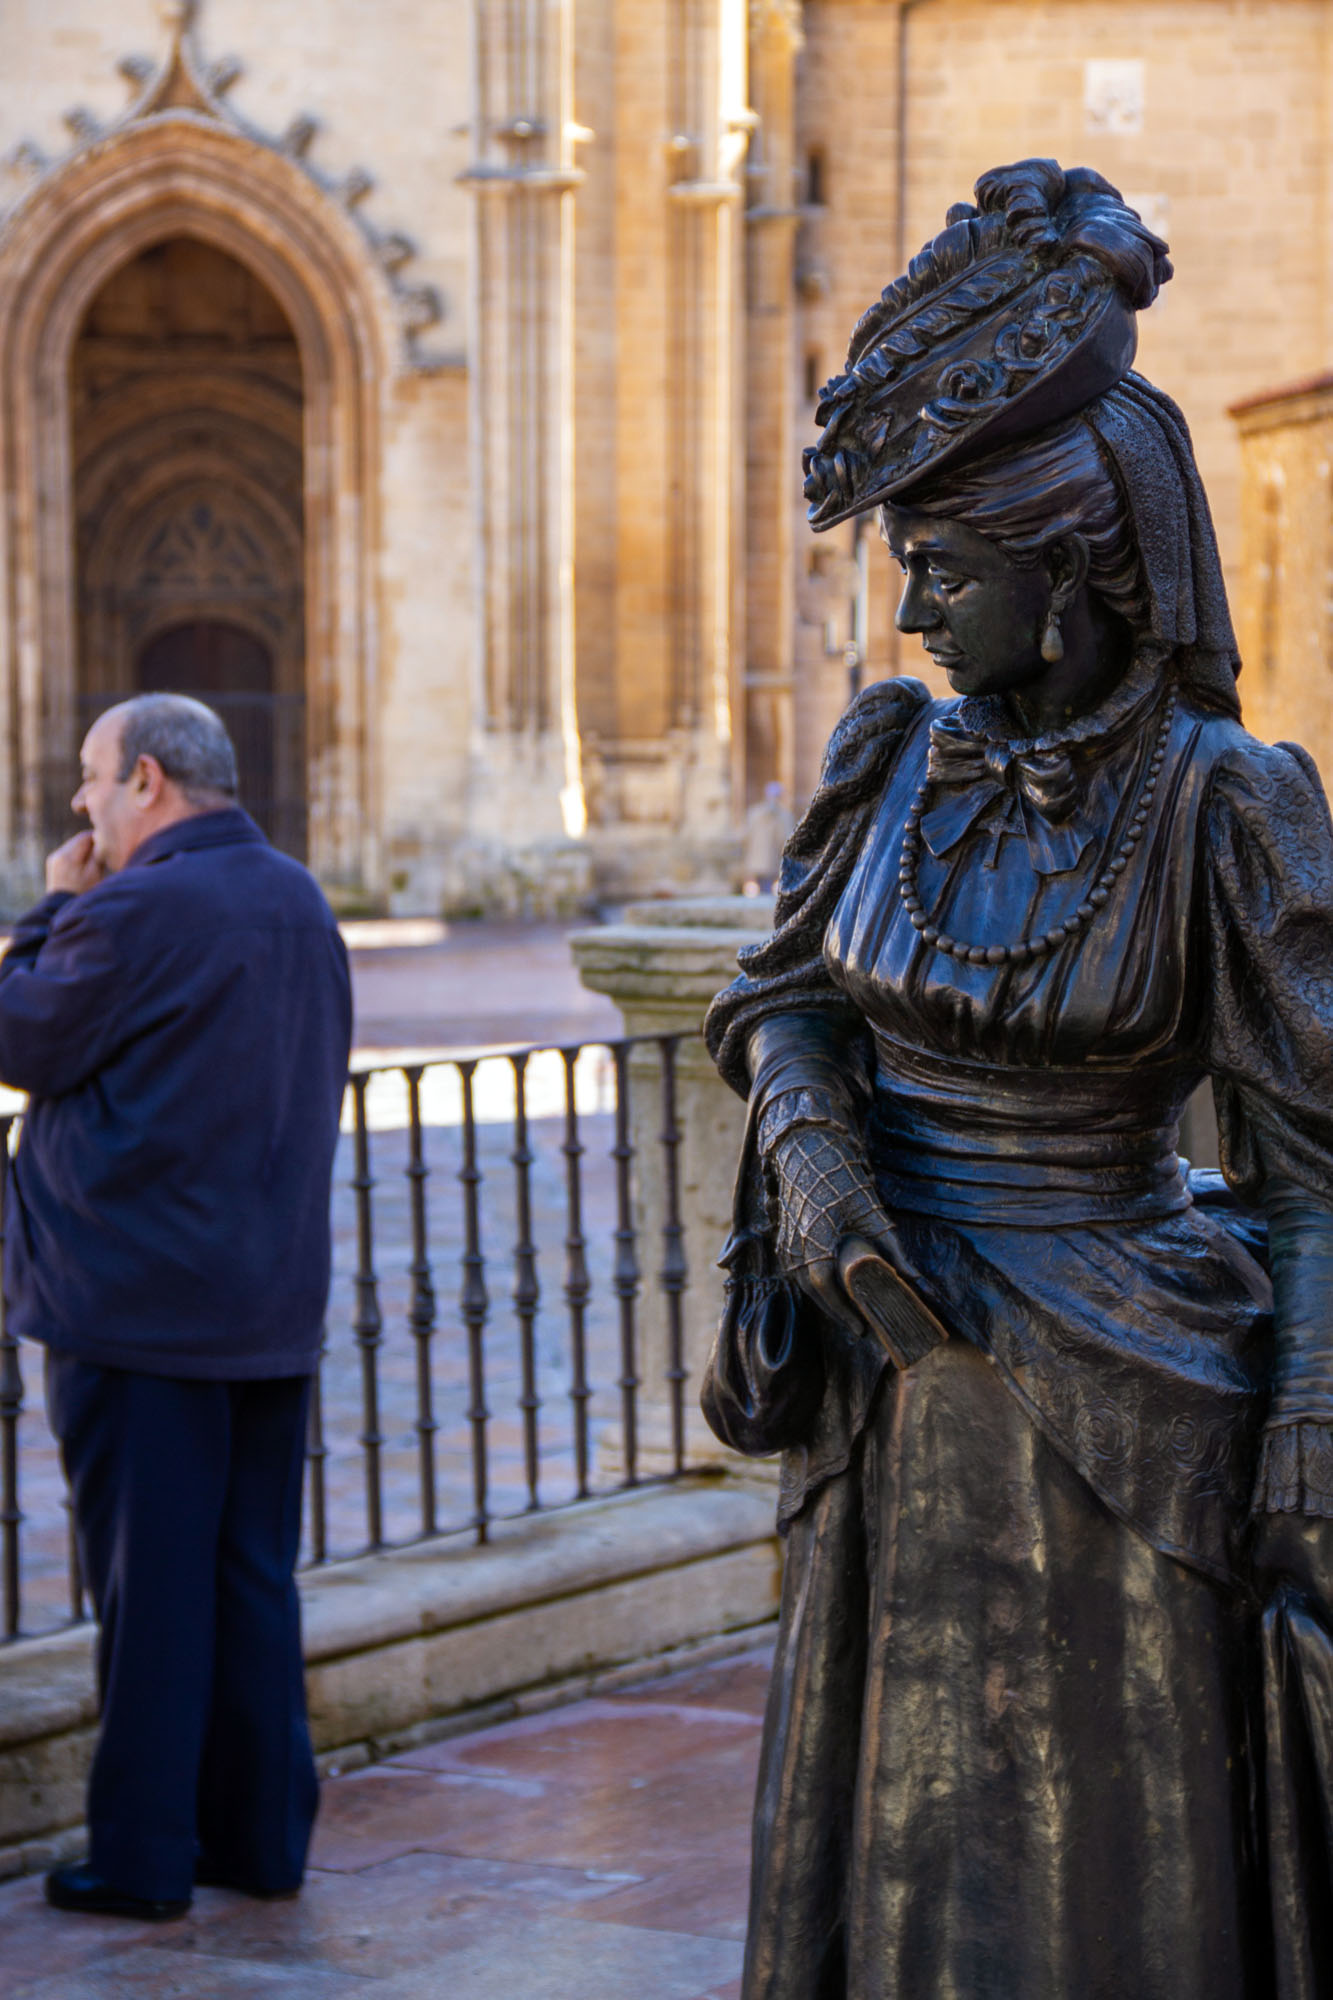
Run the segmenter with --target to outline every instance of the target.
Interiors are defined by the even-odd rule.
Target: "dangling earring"
[[[1041,657],[1048,663],[1056,663],[1064,657],[1064,645],[1057,614],[1053,607],[1049,612],[1040,647]]]

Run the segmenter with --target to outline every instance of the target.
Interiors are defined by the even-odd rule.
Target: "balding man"
[[[69,1481],[85,1573],[98,1616],[102,1724],[88,1794],[89,1858],[48,1875],[47,1896],[58,1908],[145,1918],[182,1914],[199,1879],[273,1896],[299,1887],[317,1796],[305,1711],[295,1582],[306,1411],[330,1278],[330,1179],[351,1034],[347,957],[325,899],[306,870],[274,850],[236,802],[236,761],[224,726],[209,708],[180,696],[146,695],[109,710],[87,734],[75,807],[91,825],[48,858],[46,897],[20,922],[0,967],[0,1079],[30,1093],[7,1220],[5,1273],[11,1331],[46,1345],[48,1405]]]

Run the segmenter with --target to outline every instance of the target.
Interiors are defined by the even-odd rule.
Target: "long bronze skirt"
[[[1111,1514],[1037,1430],[990,1363],[960,1339],[884,1387],[850,1468],[813,1498],[790,1529],[781,1624],[759,1777],[744,2000],[1260,2000],[1271,1992],[1269,1922],[1254,1840],[1258,1710],[1256,1623],[1237,1598],[1154,1549]]]

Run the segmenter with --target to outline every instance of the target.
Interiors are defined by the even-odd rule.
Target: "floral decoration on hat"
[[[1064,171],[1052,160],[1029,160],[985,174],[976,184],[976,203],[952,206],[944,229],[864,316],[853,334],[846,370],[824,387],[816,414],[823,435],[803,456],[811,527],[826,529],[941,472],[1073,414],[1120,381],[1133,364],[1137,315],[1172,273],[1166,249],[1102,176],[1086,168]]]

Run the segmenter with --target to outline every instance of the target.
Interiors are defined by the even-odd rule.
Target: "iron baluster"
[[[564,1293],[568,1309],[571,1353],[571,1380],[570,1397],[573,1408],[576,1491],[578,1498],[588,1497],[589,1488],[588,1404],[591,1396],[586,1367],[586,1312],[591,1288],[586,1259],[586,1240],[583,1232],[581,1160],[586,1149],[580,1141],[576,1091],[576,1065],[580,1050],[567,1048],[561,1051],[565,1069],[565,1135],[561,1150],[566,1161],[566,1267]]]
[[[326,1462],[329,1454],[324,1435],[322,1380],[323,1357],[327,1351],[327,1326],[325,1326],[318,1363],[312,1375],[308,1409],[306,1454],[309,1477],[309,1492],[311,1563],[317,1566],[327,1560],[327,1517]]]
[[[683,1296],[689,1278],[679,1204],[679,1149],[682,1137],[677,1118],[676,1093],[676,1037],[660,1037],[662,1089],[662,1144],[664,1173],[663,1263],[659,1281],[666,1300],[668,1343],[666,1377],[669,1388],[673,1470],[682,1473],[685,1463],[684,1426],[684,1384],[688,1375],[683,1363]]]
[[[354,1332],[361,1356],[363,1426],[360,1438],[364,1462],[368,1547],[373,1550],[383,1546],[381,1449],[383,1444],[379,1415],[378,1351],[382,1343],[382,1318],[378,1297],[378,1281],[373,1265],[373,1218],[371,1198],[374,1182],[371,1172],[366,1100],[368,1077],[362,1073],[352,1079],[355,1115],[355,1170],[352,1183],[356,1200],[358,1260],[354,1283],[356,1297]]]
[[[611,1152],[616,1166],[616,1227],[614,1233],[615,1251],[612,1284],[619,1303],[621,1372],[618,1381],[621,1397],[625,1486],[637,1485],[637,1394],[635,1304],[640,1278],[632,1210],[632,1166],[634,1150],[630,1135],[629,1110],[629,1044],[620,1042],[611,1045],[616,1079],[615,1142]]]
[[[312,1378],[306,1442],[307,1478],[304,1560],[311,1567],[354,1552],[339,1539],[332,1468],[355,1442],[361,1461],[369,1548],[470,1527],[484,1544],[496,1509],[490,1487],[486,1336],[491,1314],[484,1250],[484,1179],[476,1077],[486,1059],[475,1053],[444,1058],[458,1070],[462,1087],[460,1321],[466,1329],[468,1391],[461,1415],[450,1398],[449,1422],[466,1430],[471,1470],[470,1505],[445,1508],[439,1490],[446,1419],[439,1386],[441,1302],[432,1267],[430,1181],[436,1172],[424,1123],[426,1061],[365,1072],[349,1080],[348,1117],[356,1230],[340,1271],[353,1277],[354,1364],[345,1394],[341,1375],[320,1371]],[[585,1500],[596,1486],[589,1238],[610,1229],[618,1354],[615,1376],[624,1458],[618,1478],[629,1488],[645,1477],[639,1407],[642,1365],[638,1302],[647,1284],[663,1297],[663,1359],[653,1338],[650,1372],[666,1381],[670,1417],[663,1461],[675,1474],[686,1469],[688,1245],[683,1219],[686,1128],[680,1097],[682,1036],[656,1035],[591,1046],[599,1061],[606,1050],[615,1086],[611,1188],[587,1180],[579,1094],[585,1045],[563,1047],[563,1304],[568,1329],[571,1432],[560,1439],[562,1496]],[[533,1045],[497,1051],[514,1076],[513,1126],[508,1158],[515,1200],[511,1282],[517,1333],[525,1512],[551,1504],[543,1479],[555,1439],[540,1417],[546,1395],[540,1343],[542,1253],[553,1253],[539,1197],[540,1144],[534,1120]],[[23,1480],[27,1425],[22,1348],[7,1334],[0,1301],[0,1644],[17,1637],[34,1620],[28,1568],[34,1504]],[[412,1343],[421,1514],[396,1533],[388,1509],[383,1368],[405,1334]],[[406,1195],[403,1211],[375,1207],[374,1147],[369,1121],[371,1078],[393,1071],[404,1080]],[[645,1264],[636,1233],[638,1143],[660,1146],[663,1183],[660,1254]],[[634,1061],[660,1061],[660,1119],[653,1139],[635,1130]],[[409,1282],[407,1310],[386,1326],[376,1264],[401,1243]],[[67,1545],[69,1617],[83,1617],[87,1593],[69,1501],[59,1534]],[[9,1161],[0,1155],[0,1239],[3,1244]],[[43,1537],[55,1527],[55,1494],[43,1499]],[[19,1121],[0,1115],[0,1144],[11,1141]]]
[[[516,1229],[514,1306],[519,1330],[522,1385],[518,1403],[522,1414],[525,1475],[529,1512],[539,1509],[539,1445],[538,1422],[539,1400],[536,1383],[535,1324],[540,1294],[536,1263],[536,1247],[532,1237],[531,1196],[531,1170],[534,1157],[530,1147],[526,1099],[526,1074],[529,1054],[525,1052],[511,1056],[515,1089],[514,1146],[511,1159],[515,1172]]]
[[[474,1499],[473,1527],[479,1543],[488,1540],[488,1476],[486,1426],[489,1415],[485,1402],[484,1334],[489,1305],[481,1244],[479,1191],[483,1176],[478,1160],[473,1088],[476,1061],[457,1063],[462,1085],[462,1137],[463,1163],[458,1177],[463,1187],[465,1240],[460,1307],[468,1338],[470,1405],[467,1413],[472,1433],[472,1464]]]
[[[418,1440],[421,1534],[429,1537],[437,1532],[435,1441],[438,1424],[434,1415],[431,1349],[438,1311],[428,1251],[426,1185],[430,1170],[425,1158],[420,1103],[421,1065],[405,1069],[409,1099],[409,1161],[406,1169],[410,1195],[411,1241],[409,1326],[415,1344],[417,1413],[415,1425]]]
[[[0,1566],[3,1572],[3,1629],[6,1640],[17,1637],[21,1622],[20,1540],[22,1513],[19,1502],[18,1429],[23,1403],[23,1387],[17,1340],[9,1331],[0,1298]],[[0,1249],[2,1253],[10,1187],[9,1139],[14,1119],[7,1117],[0,1121]]]

